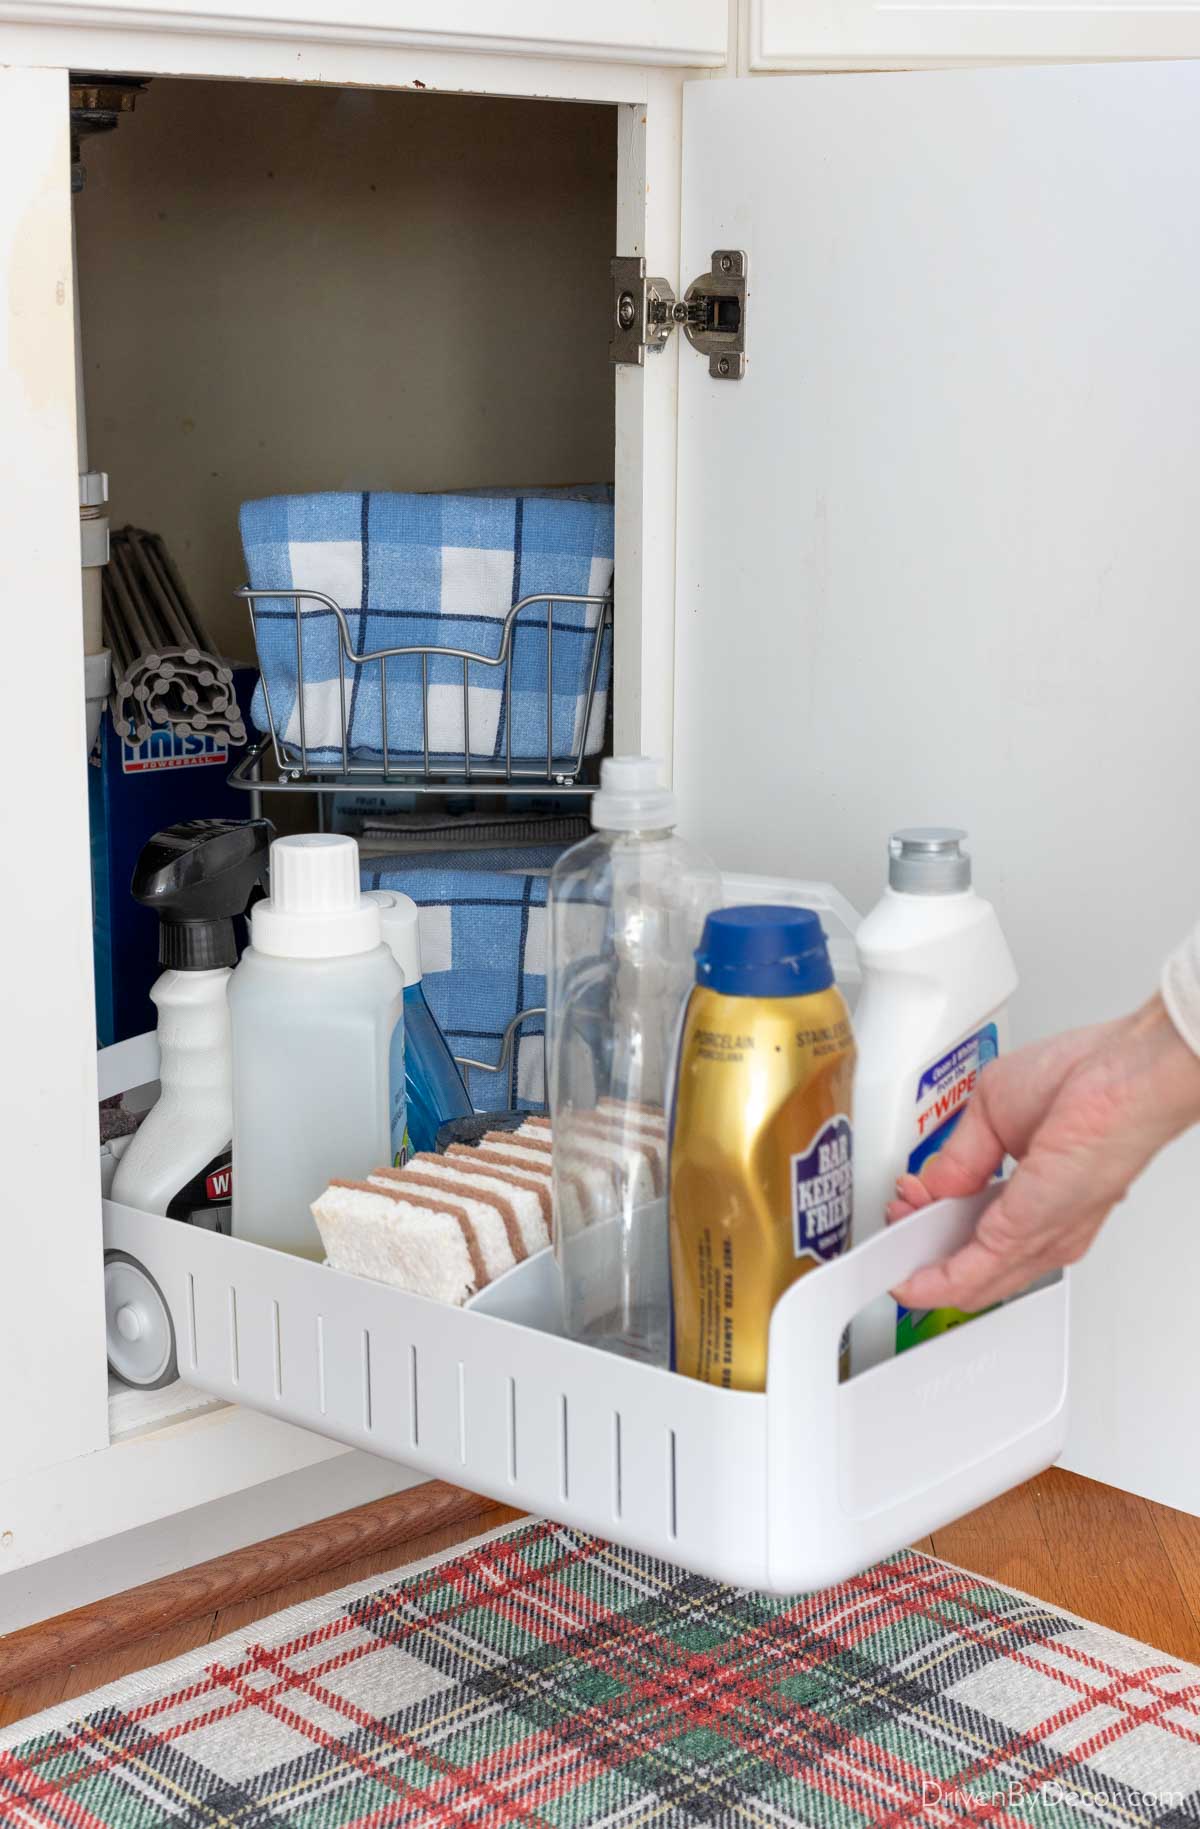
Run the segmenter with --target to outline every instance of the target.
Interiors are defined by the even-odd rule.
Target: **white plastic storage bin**
[[[1056,1458],[1064,1442],[1067,1386],[1068,1284],[1065,1278],[840,1384],[837,1347],[847,1323],[865,1304],[967,1238],[990,1194],[968,1201],[938,1203],[793,1285],[772,1314],[766,1393],[728,1392],[568,1342],[558,1334],[557,1273],[549,1251],[514,1269],[461,1311],[269,1250],[105,1202],[105,1245],[137,1259],[157,1285],[174,1327],[180,1374],[194,1386],[725,1581],[781,1593],[812,1590],[844,1578],[1035,1473]],[[819,908],[841,980],[853,981],[853,910],[829,888],[738,877],[725,880],[727,900],[784,899]],[[101,1055],[102,1094],[146,1083],[157,1071],[155,1039],[147,1035]]]

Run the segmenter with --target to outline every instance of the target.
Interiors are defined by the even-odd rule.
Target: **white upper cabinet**
[[[1150,0],[1126,0],[1126,4],[1062,4],[1060,0],[1007,0],[924,0],[896,6],[887,0],[748,0],[747,61],[751,71],[883,68],[943,62],[1130,59],[1200,55],[1200,4],[1155,4]]]
[[[359,0],[331,9],[327,0],[224,0],[220,7],[197,0],[0,0],[0,22],[150,30],[160,32],[388,45],[688,67],[723,66],[726,62],[729,25],[728,0],[607,0],[604,5],[585,5],[576,0],[507,0],[502,8],[490,0]]]

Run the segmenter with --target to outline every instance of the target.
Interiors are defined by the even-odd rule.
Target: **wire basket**
[[[500,636],[494,654],[426,643],[357,650],[346,611],[331,597],[319,591],[242,588],[236,593],[247,603],[260,662],[262,702],[281,786],[319,780],[368,781],[375,785],[529,786],[574,787],[589,760],[604,748],[604,717],[598,717],[602,677],[612,664],[612,596],[539,593],[524,597],[493,623]],[[281,703],[280,676],[263,655],[282,656],[281,637],[288,643],[285,703]],[[290,604],[286,632],[262,625],[280,623],[280,604]],[[574,654],[569,667],[561,663],[567,640]],[[336,640],[330,652],[329,618],[335,619]]]

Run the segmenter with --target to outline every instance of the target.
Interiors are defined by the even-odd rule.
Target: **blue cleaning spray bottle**
[[[364,892],[364,898],[379,905],[383,943],[389,947],[404,976],[404,1039],[408,1134],[405,1154],[434,1151],[439,1127],[451,1119],[472,1115],[473,1107],[457,1065],[423,993],[417,904],[403,893],[379,890]]]

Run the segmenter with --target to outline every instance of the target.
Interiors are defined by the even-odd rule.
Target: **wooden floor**
[[[1055,1468],[915,1546],[965,1568],[1144,1641],[1183,1660],[1200,1664],[1200,1520]],[[312,1574],[223,1605],[197,1605],[197,1585],[177,1576],[153,1585],[157,1591],[176,1581],[190,1615],[148,1637],[129,1638],[131,1625],[147,1616],[134,1596],[129,1599],[122,1645],[72,1664],[60,1661],[65,1637],[51,1622],[21,1636],[23,1664],[46,1662],[41,1674],[3,1693],[4,1641],[0,1639],[0,1726],[241,1629],[274,1612],[341,1586],[415,1562],[520,1515],[499,1506],[486,1508]],[[241,1551],[238,1580],[242,1592],[252,1583]],[[371,1506],[359,1508],[368,1525],[360,1536],[369,1538]],[[216,1594],[220,1588],[211,1577],[198,1592]],[[265,1556],[263,1570],[279,1569],[281,1559]],[[204,1565],[219,1574],[221,1563]]]

